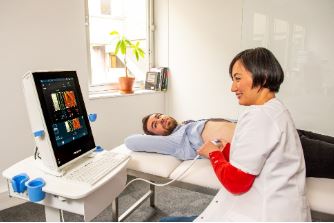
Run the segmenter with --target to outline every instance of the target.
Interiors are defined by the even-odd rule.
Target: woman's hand
[[[222,144],[218,147],[219,146],[215,145],[210,141],[207,142],[202,145],[197,151],[197,153],[203,157],[204,157],[208,158],[210,153],[214,151],[223,151],[224,148],[228,142],[224,139],[220,139],[221,143]]]
[[[209,157],[209,153],[210,153],[214,151],[220,151],[220,148],[215,145],[210,141],[205,143],[197,150],[197,153],[203,157],[209,158],[207,157]]]

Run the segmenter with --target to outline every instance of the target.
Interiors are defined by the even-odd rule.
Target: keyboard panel
[[[71,170],[62,177],[67,180],[78,182],[83,182],[88,184],[93,185],[103,177],[109,173],[119,165],[130,157],[127,155],[118,153],[110,152],[104,152],[100,154],[99,153],[94,157],[85,162],[79,166]]]

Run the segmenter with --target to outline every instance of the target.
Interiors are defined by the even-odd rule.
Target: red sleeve
[[[223,154],[227,162],[229,162],[230,150],[230,143],[226,144],[226,145],[223,150]]]
[[[209,155],[210,160],[214,170],[218,178],[227,190],[234,194],[239,194],[247,192],[251,187],[253,183],[256,176],[246,173],[239,169],[233,166],[228,162],[229,158],[230,144],[227,144],[222,152],[218,151],[211,152]]]

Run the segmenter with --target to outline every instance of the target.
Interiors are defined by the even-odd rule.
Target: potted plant
[[[139,46],[140,42],[138,41],[134,44],[123,35],[121,36],[117,31],[113,31],[108,34],[112,36],[116,35],[117,40],[114,52],[116,56],[119,52],[120,53],[125,56],[124,57],[125,75],[124,77],[119,77],[119,89],[121,93],[130,94],[128,93],[133,93],[132,89],[135,78],[131,76],[130,77],[128,73],[127,60],[127,52],[128,48],[132,50],[132,52],[135,56],[137,61],[141,58],[139,57],[144,58],[145,54],[141,47]]]

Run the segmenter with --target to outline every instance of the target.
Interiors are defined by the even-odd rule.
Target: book
[[[161,90],[163,91],[167,91],[168,81],[168,73],[169,71],[167,67],[164,67],[162,70],[162,77],[163,75],[162,81],[162,85]]]
[[[158,91],[167,91],[168,81],[168,75],[169,71],[167,67],[161,67],[157,68],[151,68],[151,72],[157,73],[155,79],[156,77],[155,85],[154,89],[151,87],[146,88],[146,83],[145,85],[145,89],[149,89]]]
[[[160,79],[160,73],[158,72],[152,71],[150,71],[146,73],[145,88],[147,90],[157,90],[159,85]]]
[[[162,80],[161,76],[161,72],[156,72],[158,73],[157,77],[156,88],[157,91],[161,91],[161,80]]]

